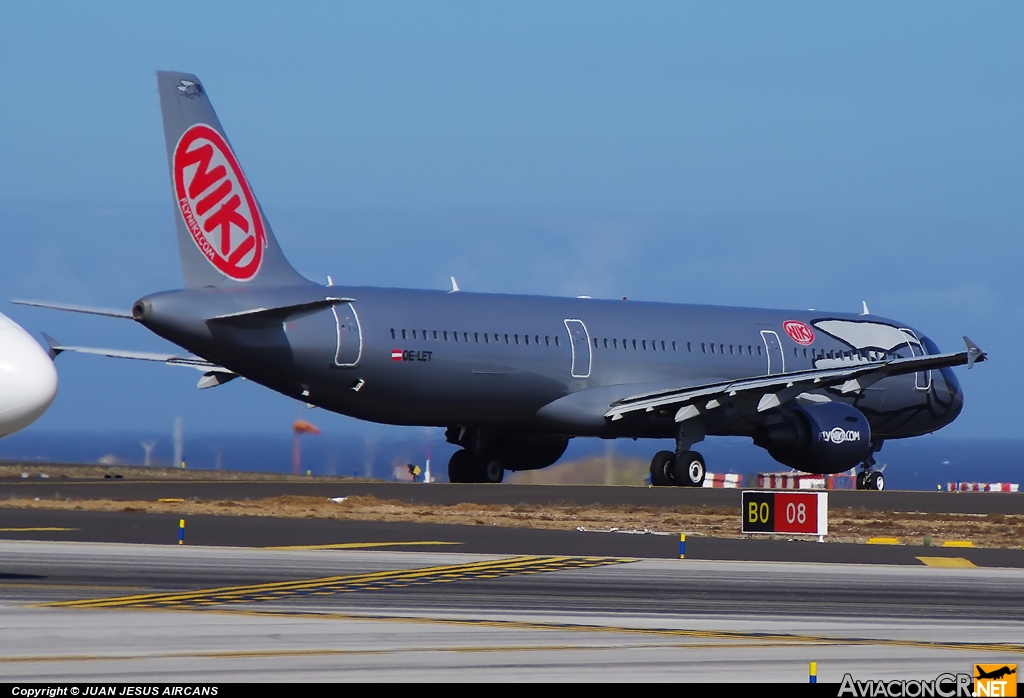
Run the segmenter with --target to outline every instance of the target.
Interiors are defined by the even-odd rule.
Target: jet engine
[[[486,452],[499,460],[506,470],[515,471],[535,470],[544,468],[556,462],[565,452],[568,442],[568,437],[549,435],[506,434],[499,437]]]
[[[864,461],[871,449],[871,435],[869,423],[863,413],[851,406],[839,401],[794,407],[786,410],[781,420],[758,429],[754,436],[754,444],[764,448],[777,461],[793,468],[811,473],[828,474],[845,471]]]

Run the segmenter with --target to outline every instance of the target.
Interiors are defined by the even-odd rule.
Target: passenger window
[[[619,348],[617,346],[617,338],[613,338],[613,348],[615,349]]]
[[[510,344],[509,340],[509,336],[508,334],[504,334],[504,340],[506,345]],[[500,339],[498,335],[497,334],[495,335],[496,341],[500,343]]]
[[[707,353],[705,343],[701,343],[702,353]]]
[[[713,343],[712,342],[710,346],[711,348],[711,353],[714,354],[715,352],[715,347]]]
[[[394,328],[391,328],[390,331],[391,337],[393,340],[396,339],[396,333]]]
[[[734,345],[729,345],[730,353],[730,355],[734,355]]]
[[[604,338],[603,341],[603,345],[606,350],[608,347],[607,338]]]
[[[635,351],[637,348],[637,343],[635,339],[633,339],[632,342],[632,346]]]
[[[674,341],[672,341],[672,347],[673,351],[676,351],[676,342]],[[689,344],[688,342],[688,346],[689,348]]]
[[[516,345],[519,345],[519,338],[518,334],[514,334],[514,341]]]
[[[594,346],[595,348],[599,348],[599,345],[598,338],[594,337],[593,340]]]
[[[724,344],[721,344],[719,345],[720,353],[724,355]]]
[[[485,344],[486,343],[490,344],[489,343],[489,335],[488,333],[484,333]]]
[[[560,346],[560,343],[559,338],[556,334],[555,340],[555,344],[556,346]]]
[[[761,356],[762,354],[762,348],[759,344],[757,347],[757,352],[758,356]]]
[[[464,332],[464,340],[467,344],[468,342],[468,332]]]
[[[404,341],[407,337],[406,336],[406,330],[402,328],[401,333],[402,338]]]
[[[433,330],[432,333],[433,339],[436,341],[438,338],[438,332],[435,330]]]
[[[545,344],[546,346],[550,346],[549,336],[545,336]]]
[[[414,328],[412,331],[412,339],[417,339],[417,332]]]
[[[529,344],[529,337],[528,335],[524,335],[524,340],[526,345],[528,346]]]
[[[535,345],[539,346],[539,335],[535,335]]]
[[[477,344],[479,341],[479,334],[476,332],[474,332],[474,340]]]
[[[691,353],[692,353],[692,349],[691,342],[687,342],[687,351]]]
[[[646,344],[646,340],[642,340],[642,349],[645,350],[647,349]]]
[[[661,347],[662,351],[666,351],[666,345],[665,341],[662,341],[661,343]]]

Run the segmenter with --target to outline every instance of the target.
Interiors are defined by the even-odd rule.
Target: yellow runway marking
[[[312,545],[280,546],[269,546],[261,549],[272,550],[320,550],[343,549],[357,549],[383,547],[410,546],[431,546],[460,545],[464,543],[460,542],[444,541],[386,541],[384,542],[367,542]]]
[[[958,547],[973,548],[973,542],[969,541],[950,540],[952,541],[946,541],[943,543],[943,547]]]
[[[16,528],[0,528],[0,532],[34,532],[57,531],[76,531],[81,529],[76,528],[60,527],[18,527]]]
[[[872,537],[866,542],[869,544],[895,545],[899,545],[900,541],[896,538],[892,537]]]
[[[919,557],[916,558],[927,566],[943,568],[977,568],[975,564],[965,558],[953,557]]]
[[[338,593],[410,586],[419,583],[460,581],[515,575],[594,567],[633,562],[631,558],[577,557],[558,556],[525,556],[462,564],[377,572],[315,579],[213,588],[186,592],[154,593],[99,599],[86,599],[40,604],[45,607],[100,608],[176,608],[203,604],[242,603],[258,600],[278,600],[323,593]]]

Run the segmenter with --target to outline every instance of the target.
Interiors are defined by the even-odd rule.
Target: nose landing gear
[[[885,487],[885,479],[883,473],[873,469],[876,463],[874,456],[881,448],[882,442],[873,443],[869,454],[861,465],[861,471],[856,474],[856,489],[861,490],[869,490],[882,491]]]

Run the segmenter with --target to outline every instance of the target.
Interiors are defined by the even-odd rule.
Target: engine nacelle
[[[754,443],[763,448],[777,461],[793,468],[811,473],[828,474],[845,471],[860,463],[868,456],[871,446],[870,426],[865,416],[855,408],[840,401],[798,406],[786,410],[782,421],[758,429],[754,437]]]
[[[556,462],[565,452],[569,439],[563,436],[541,435],[506,434],[501,436],[487,449],[487,453],[493,454],[507,471],[520,471],[542,469]]]

